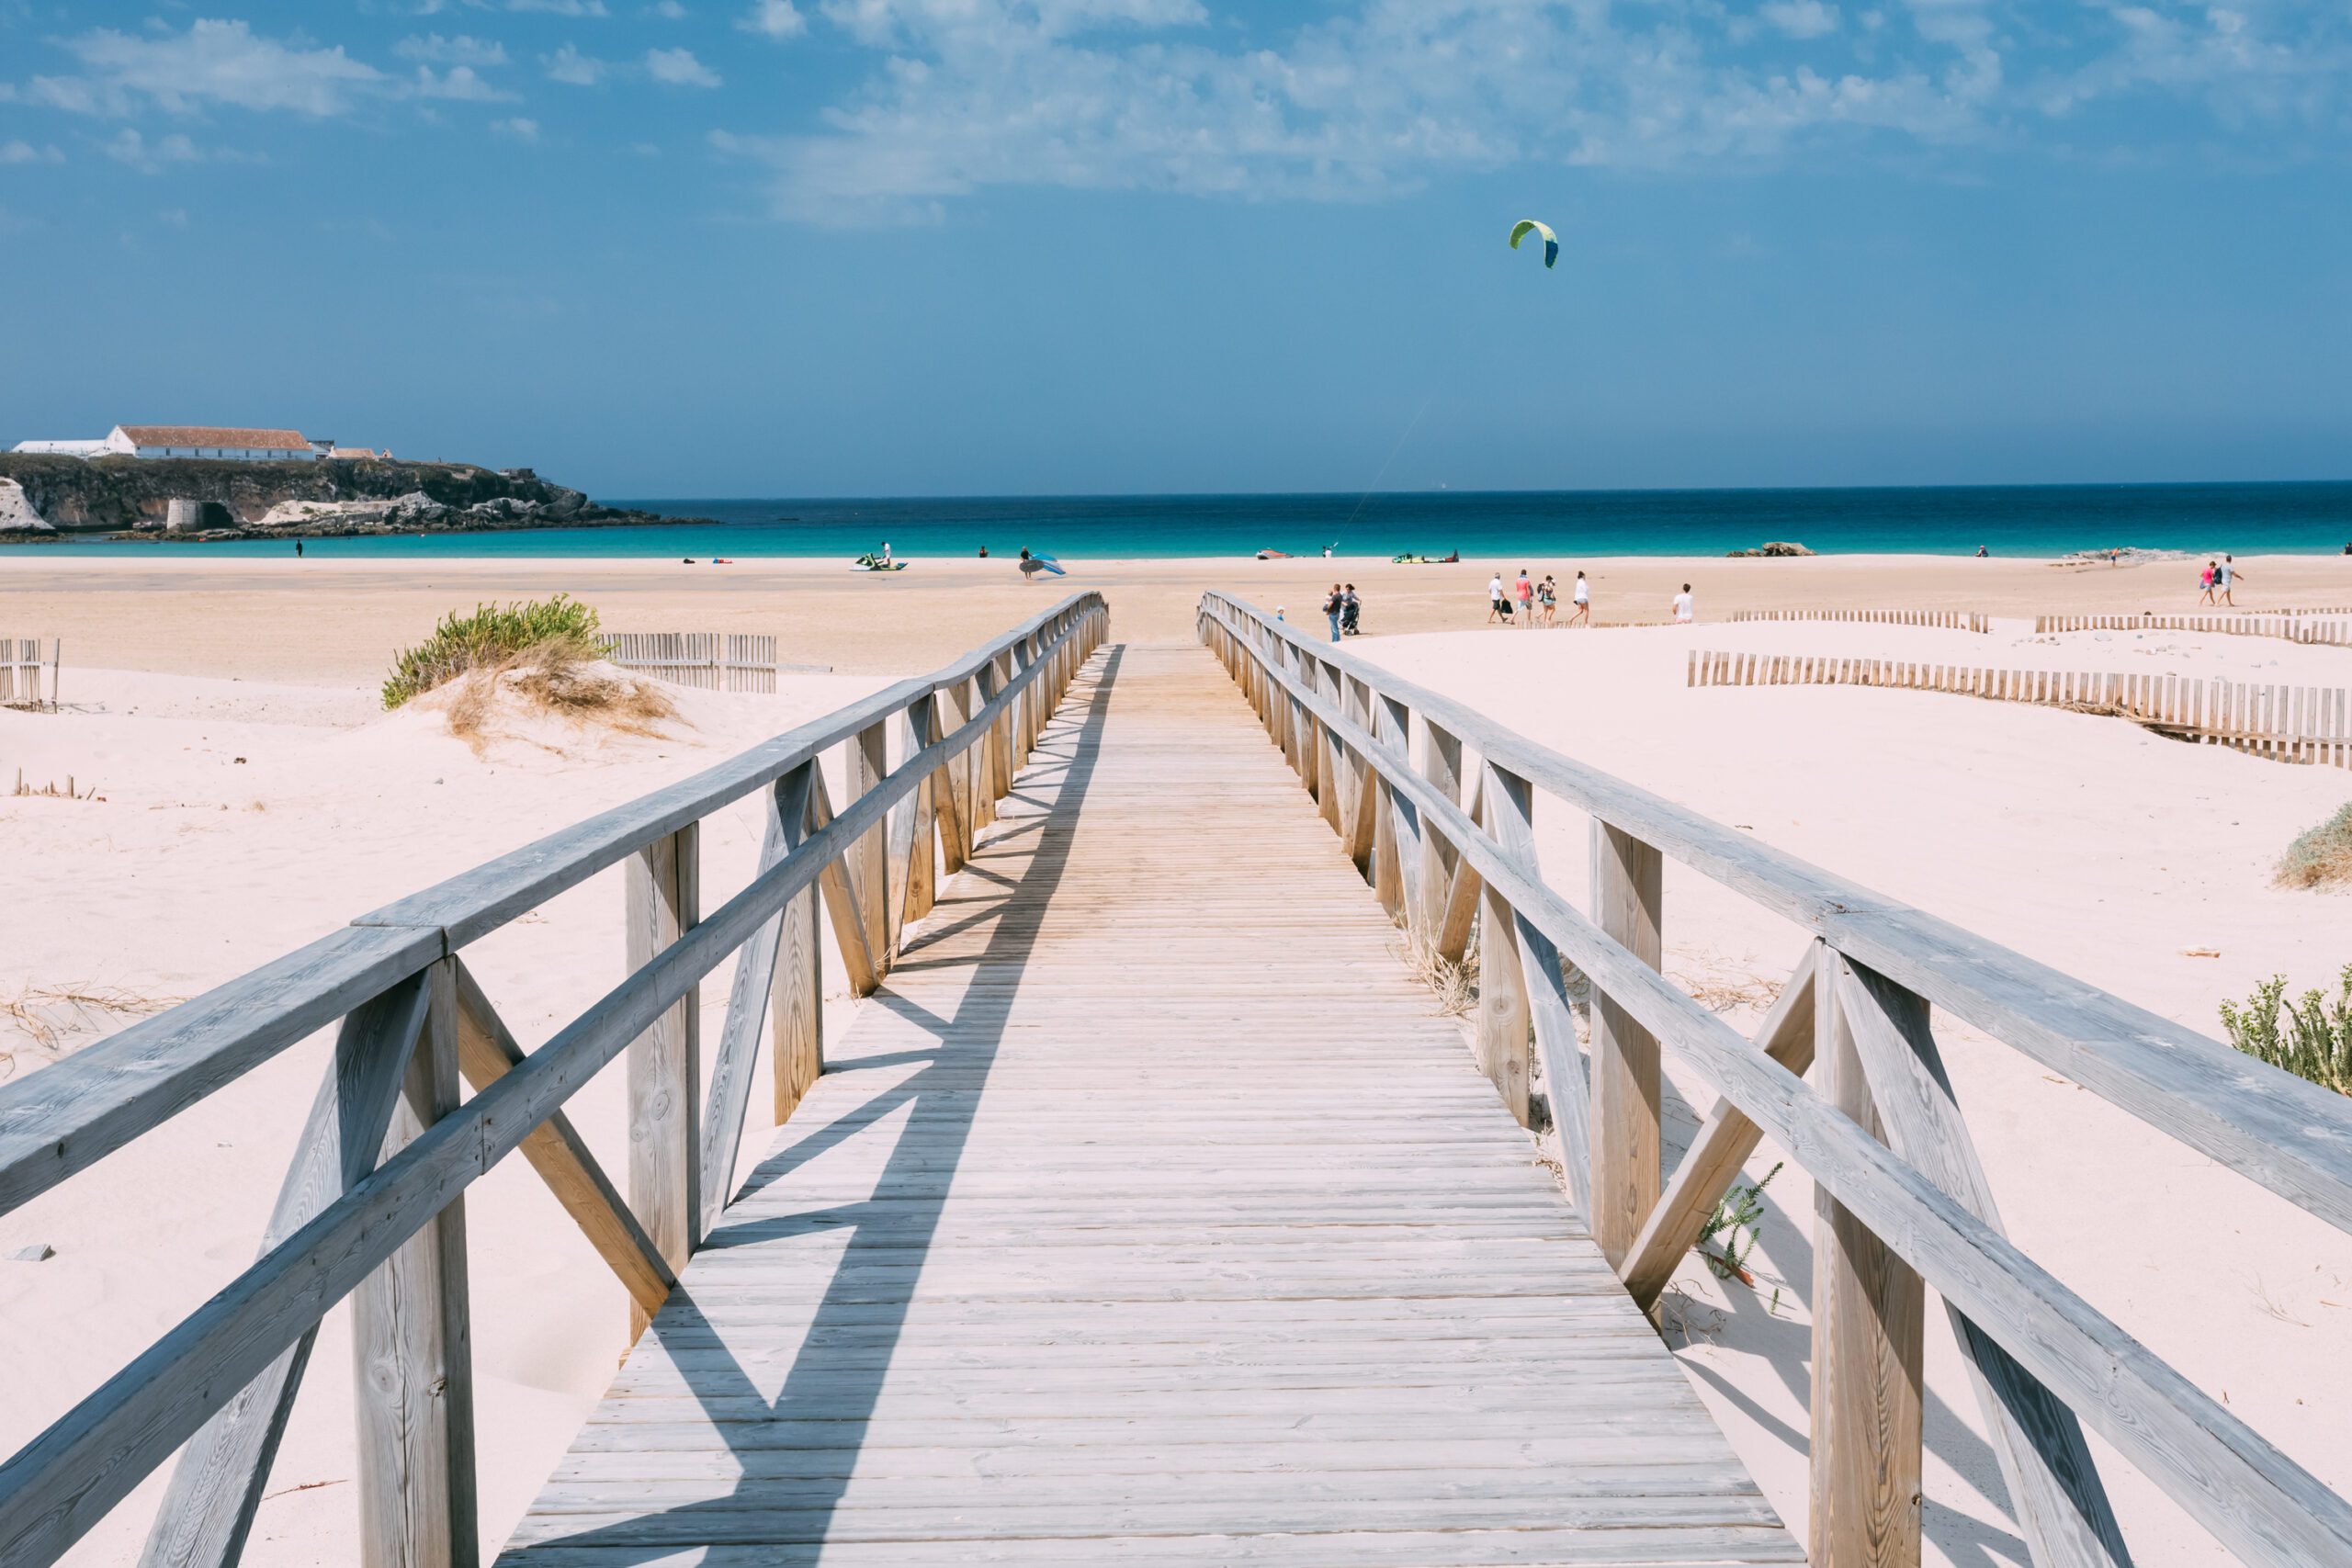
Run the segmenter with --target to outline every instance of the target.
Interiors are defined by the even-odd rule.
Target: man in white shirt
[[[1498,568],[1488,585],[1490,603],[1488,624],[1510,624],[1511,613],[1503,581]]]
[[[1589,624],[1589,591],[1585,573],[1580,570],[1577,574],[1572,592],[1572,602],[1575,607],[1569,625],[1573,626],[1580,621]]]
[[[1672,619],[1676,625],[1690,625],[1694,618],[1693,601],[1691,585],[1686,582],[1672,602]]]

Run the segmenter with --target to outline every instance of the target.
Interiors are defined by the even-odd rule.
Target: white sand
[[[1402,675],[1474,704],[1527,735],[2216,1037],[2216,1004],[2283,970],[2294,987],[2326,986],[2352,957],[2352,897],[2272,888],[2268,871],[2289,839],[2352,799],[2352,772],[2291,766],[2155,738],[2122,721],[1931,694],[1846,688],[1685,689],[1685,652],[1693,648],[2102,670],[2159,668],[2245,680],[2352,681],[2352,652],[2235,637],[2078,634],[2046,644],[2001,627],[1991,636],[1885,627],[1755,624],[1595,634],[1445,635],[1388,639],[1363,650]],[[2352,1487],[2352,1240],[1967,1027],[1939,1017],[1938,1030],[2010,1234],[2030,1255],[2334,1488]],[[1769,1190],[1757,1291],[1720,1284],[1694,1259],[1678,1275],[1686,1369],[1792,1527],[1804,1521],[1812,1185],[1791,1166]],[[1928,1526],[1933,1561],[1961,1567],[2023,1562],[1968,1382],[1930,1300]],[[1795,928],[1669,861],[1665,887],[1666,970],[1690,986],[1779,980],[1804,945]],[[2138,1561],[2154,1565],[2227,1562],[2227,1555],[2117,1456],[2101,1461]],[[1536,833],[1547,882],[1581,904],[1589,875],[1586,816],[1543,801]],[[1672,1155],[1714,1098],[1702,1080],[1668,1056]],[[1760,1015],[1761,990],[1730,1020],[1745,1030]],[[1782,1156],[1768,1145],[1749,1166],[1754,1179]]]

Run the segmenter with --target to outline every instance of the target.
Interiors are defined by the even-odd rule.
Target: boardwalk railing
[[[48,699],[43,703],[41,638],[0,637],[0,706],[56,706],[59,668],[62,659],[62,638],[50,638],[51,655],[47,662],[50,676]]]
[[[473,1564],[478,1553],[463,1191],[518,1148],[628,1288],[639,1329],[729,1196],[761,1032],[773,1012],[777,1119],[788,1114],[820,1066],[817,910],[821,903],[856,991],[871,992],[892,964],[903,923],[929,912],[938,874],[959,868],[1108,619],[1099,594],[1078,594],[934,674],[906,680],[697,774],[360,918],[342,931],[0,1089],[0,1214],[13,1210],[322,1028],[338,1024],[334,1056],[255,1263],[0,1467],[0,1563],[49,1564],[185,1443],[142,1559],[149,1565],[231,1563],[239,1558],[321,1318],[346,1295],[356,1299],[361,1562],[372,1565]],[[470,943],[611,865],[626,864],[628,978],[535,1050],[522,1049],[458,953]],[[764,804],[765,837],[750,886],[707,915],[699,907],[698,824],[729,803],[756,795]],[[567,1099],[627,1049],[631,1162],[625,1200],[561,1112]],[[731,954],[737,963],[717,1051],[703,1064],[696,985]],[[852,795],[835,810],[819,762],[832,746],[844,747]]]
[[[1964,630],[1978,633],[1989,633],[1989,616],[1973,612],[1929,610],[1809,609],[1753,609],[1735,611],[1729,618],[1735,622],[1765,621],[1866,623]]]
[[[1920,1546],[1923,1283],[1944,1299],[2024,1537],[2037,1564],[2123,1565],[2130,1560],[2082,1430],[2096,1430],[2243,1561],[2279,1568],[2352,1564],[2352,1507],[2008,1241],[1928,1024],[1938,1006],[2339,1228],[2352,1233],[2352,1103],[1928,915],[1879,896],[1517,735],[1463,705],[1397,678],[1223,594],[1201,602],[1199,635],[1225,663],[1386,907],[1417,943],[1458,962],[1476,935],[1481,969],[1476,1049],[1507,1101],[1526,1119],[1533,1044],[1574,1201],[1637,1301],[1651,1306],[1762,1135],[1810,1173],[1819,1191],[1813,1283],[1810,1551],[1815,1568],[1916,1564]],[[1661,863],[1668,855],[1815,932],[1815,940],[1751,1042],[1661,976]],[[1593,819],[1589,916],[1544,883],[1532,829],[1538,790]],[[1661,1179],[1660,1044],[1706,1077],[1720,1097],[1670,1182]],[[1566,971],[1571,964],[1591,986],[1589,1056],[1580,1051]]]
[[[618,667],[692,688],[730,692],[775,694],[779,688],[776,638],[773,634],[668,633],[615,633],[604,635],[607,659]]]
[[[2098,630],[2176,630],[2279,638],[2299,643],[2352,646],[2352,611],[2289,611],[2270,613],[2165,614],[2040,615],[2034,621],[2037,635]]]
[[[1834,684],[1922,690],[2123,717],[2175,738],[2231,748],[2276,761],[2352,767],[2352,689],[2184,680],[2177,674],[2136,674],[2004,669],[1860,659],[1692,650],[1689,657],[1685,683],[1690,687]]]

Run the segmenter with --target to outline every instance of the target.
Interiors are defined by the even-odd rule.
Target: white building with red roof
[[[318,447],[297,431],[281,429],[141,424],[115,426],[104,442],[106,452],[146,457],[187,457],[248,460],[313,460],[321,455]]]

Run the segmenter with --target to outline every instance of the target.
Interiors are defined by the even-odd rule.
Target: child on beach
[[[1693,598],[1691,585],[1686,581],[1672,602],[1672,619],[1676,625],[1690,625],[1694,618]]]
[[[1578,570],[1572,590],[1572,602],[1575,607],[1569,624],[1573,626],[1580,622],[1589,625],[1589,591],[1585,573]]]
[[[2211,604],[2214,603],[2214,588],[2217,568],[2217,564],[2210,559],[2200,574],[2201,604]]]

